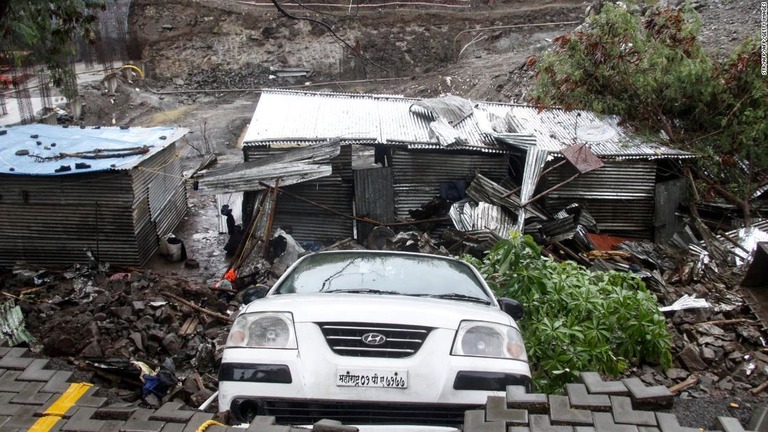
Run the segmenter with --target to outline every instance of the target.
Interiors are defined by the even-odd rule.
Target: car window
[[[435,257],[412,255],[381,254],[341,253],[324,254],[320,253],[309,256],[296,266],[275,290],[275,294],[299,293],[336,292],[353,290],[370,292],[377,291],[388,294],[421,295],[426,296],[456,294],[477,297],[484,300],[489,298],[481,283],[468,265],[462,262]]]

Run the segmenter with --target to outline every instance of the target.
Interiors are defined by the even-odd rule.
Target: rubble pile
[[[137,270],[116,272],[107,268],[89,269],[85,266],[77,266],[67,272],[56,272],[18,267],[2,280],[2,294],[21,308],[28,328],[35,338],[30,348],[49,357],[65,357],[73,366],[94,372],[94,379],[106,381],[106,387],[121,388],[120,396],[129,399],[141,398],[151,405],[160,404],[162,397],[177,398],[192,406],[198,406],[216,391],[217,348],[224,344],[229,328],[229,313],[236,308],[236,303],[221,302],[212,291],[184,279]],[[148,375],[160,378],[164,369],[175,375],[180,384],[171,394],[159,393],[156,398],[147,398]]]
[[[212,68],[194,69],[187,73],[186,77],[173,79],[171,87],[180,90],[198,90],[225,89],[256,89],[264,87],[271,87],[288,86],[296,84],[302,84],[307,81],[307,77],[279,77],[267,66],[260,64],[249,63],[237,68],[229,68],[223,65],[218,65]]]

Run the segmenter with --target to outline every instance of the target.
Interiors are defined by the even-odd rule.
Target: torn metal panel
[[[484,202],[480,202],[476,204],[468,200],[463,200],[454,204],[451,208],[449,214],[456,228],[466,232],[470,231],[485,230],[492,231],[501,238],[509,238],[511,231],[515,229],[514,220],[500,207]]]
[[[331,175],[332,169],[329,164],[315,165],[300,163],[278,163],[242,171],[236,174],[203,178],[199,180],[200,193],[206,195],[248,191],[256,191],[265,189],[259,182],[273,183],[278,177],[284,186],[315,180]]]
[[[467,140],[462,136],[443,118],[439,118],[430,123],[430,137],[437,141],[441,146],[446,147],[465,145],[467,144]]]
[[[16,346],[20,344],[25,343],[33,347],[37,345],[37,342],[33,335],[25,328],[24,317],[20,307],[15,305],[13,299],[0,304],[0,346]]]
[[[477,106],[474,111],[474,117],[481,132],[491,137],[496,141],[514,146],[522,149],[526,149],[536,145],[537,140],[535,136],[529,133],[525,133],[519,132],[521,128],[509,109],[504,116],[500,116],[481,107]]]
[[[524,203],[530,200],[534,192],[543,168],[550,153],[537,147],[528,147],[526,154],[526,159],[519,199]],[[524,226],[526,215],[526,207],[521,207],[518,212],[518,216],[515,228],[516,231],[522,231]]]
[[[332,173],[331,160],[339,155],[341,151],[340,141],[332,141],[326,143],[294,149],[262,157],[254,161],[250,161],[206,173],[199,181],[200,193],[205,194],[217,194],[237,192],[262,190],[261,182],[273,183],[279,177],[283,186],[287,186],[326,177]]]
[[[410,106],[410,111],[418,115],[427,115],[434,119],[443,119],[451,126],[455,125],[471,115],[473,112],[473,106],[472,102],[464,98],[451,95],[446,95],[438,98],[425,99],[416,101]]]
[[[516,214],[520,208],[520,201],[516,196],[503,197],[509,191],[479,173],[472,182],[467,190],[468,195],[478,202],[488,202],[502,207]],[[528,209],[531,215],[543,220],[549,219],[548,217],[537,205],[531,204]]]

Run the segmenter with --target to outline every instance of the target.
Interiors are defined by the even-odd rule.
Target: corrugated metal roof
[[[31,124],[0,129],[0,148],[0,174],[27,175],[57,175],[114,170],[127,170],[136,166],[184,136],[188,129],[169,127],[133,128],[123,129],[114,127],[104,128],[80,128],[55,126],[40,124]],[[148,146],[148,152],[121,157],[89,158],[66,156],[68,154],[91,152],[91,155],[105,155],[106,151],[97,154],[96,150],[115,151]],[[55,172],[63,166],[68,166],[71,170]],[[86,164],[79,169],[75,164]]]
[[[446,150],[430,134],[430,117],[411,113],[411,106],[420,100],[401,96],[307,92],[288,90],[264,90],[244,139],[244,146],[262,146],[276,141],[308,144],[317,141],[335,138],[369,144],[406,145],[410,148],[439,149]],[[601,116],[585,111],[567,111],[560,109],[541,110],[532,106],[479,102],[476,107],[503,118],[512,113],[510,120],[515,126],[516,140],[523,144],[532,143],[525,135],[536,137],[537,146],[552,153],[578,142],[586,142],[597,156],[627,159],[686,158],[694,156],[690,153],[665,147],[658,142],[650,142],[632,133],[618,124],[618,118]],[[470,149],[495,152],[505,151],[508,147],[495,141],[490,135],[482,132],[475,113],[456,124],[455,128],[466,141],[466,145],[451,146],[450,149]]]

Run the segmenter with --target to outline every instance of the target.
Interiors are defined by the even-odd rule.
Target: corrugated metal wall
[[[391,167],[354,170],[355,207],[357,216],[364,216],[376,221],[385,223],[394,222],[394,206],[392,172]],[[363,222],[358,222],[358,239],[365,239],[375,225]]]
[[[504,155],[472,155],[454,154],[445,152],[433,153],[411,152],[403,150],[394,150],[392,163],[393,173],[395,212],[397,218],[410,220],[409,210],[417,209],[439,194],[439,184],[456,180],[466,180],[468,185],[478,172],[499,183],[506,177],[508,168],[508,157]]]
[[[654,230],[653,224],[656,169],[656,161],[634,160],[620,161],[614,160],[604,160],[605,165],[597,170],[584,174],[575,180],[548,194],[545,199],[545,207],[554,214],[573,202],[583,206],[596,220],[601,233],[645,238],[652,239]],[[575,173],[572,167],[567,166],[550,172],[539,187],[537,192],[553,186],[565,180]]]
[[[85,248],[97,253],[101,259],[116,264],[143,265],[159,247],[155,224],[150,219],[148,185],[163,175],[148,171],[133,171],[115,171],[54,176],[0,175],[0,182],[0,262],[0,266],[11,266],[20,261],[45,266],[67,266],[88,261]],[[173,145],[151,157],[139,166],[153,167],[179,174],[177,181],[165,184],[162,192],[169,198],[156,220],[160,226],[176,226],[186,209],[186,197]]]
[[[353,236],[353,223],[352,219],[337,215],[287,194],[281,194],[278,198],[274,224],[274,228],[281,227],[291,234],[297,241],[325,243]],[[353,196],[352,150],[350,145],[341,145],[341,154],[332,160],[333,175],[325,178],[286,187],[287,191],[350,216],[353,214],[352,202]],[[259,147],[249,146],[244,149],[249,160],[257,160],[268,155],[288,151],[289,149]]]

